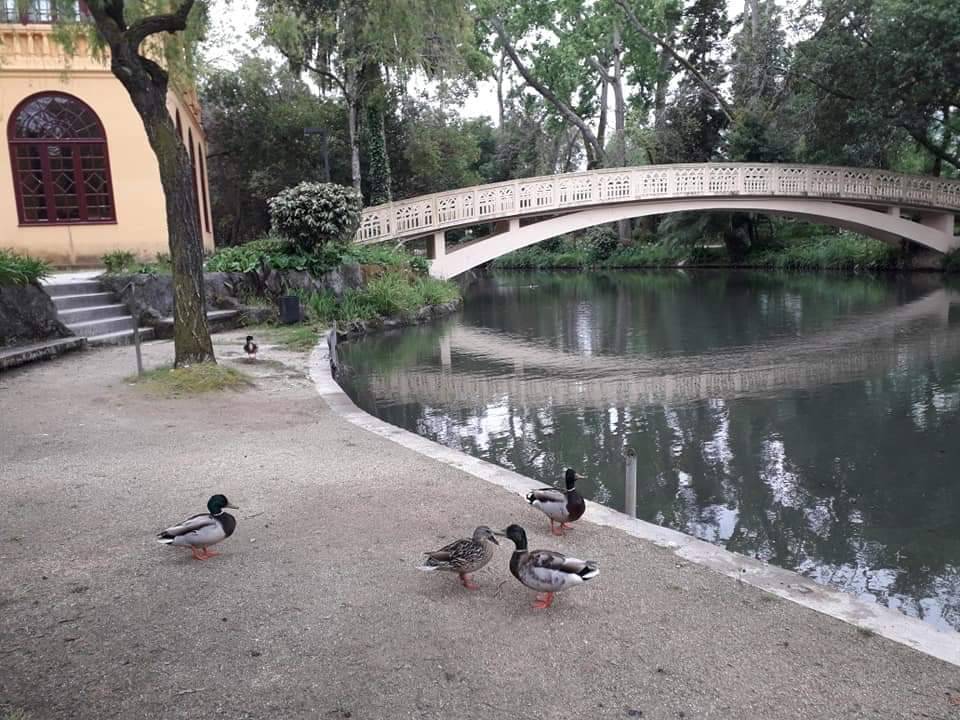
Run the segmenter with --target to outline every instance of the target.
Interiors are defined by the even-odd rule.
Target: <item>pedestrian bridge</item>
[[[450,278],[505,254],[562,234],[618,220],[685,211],[747,211],[787,217],[845,228],[889,242],[908,241],[942,254],[960,247],[960,238],[954,234],[955,217],[960,214],[960,181],[859,168],[804,165],[733,163],[707,163],[611,168],[514,180],[445,192],[365,208],[356,237],[357,243],[405,242],[426,237],[432,276]],[[482,239],[447,250],[445,236],[447,230],[492,223],[495,233]]]

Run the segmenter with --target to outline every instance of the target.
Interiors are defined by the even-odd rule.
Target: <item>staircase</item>
[[[114,294],[103,289],[99,281],[95,279],[85,279],[45,284],[44,288],[55,304],[59,318],[76,336],[86,338],[88,345],[102,345],[125,344],[133,341],[134,319]],[[154,337],[154,328],[139,328],[141,340],[148,340]]]

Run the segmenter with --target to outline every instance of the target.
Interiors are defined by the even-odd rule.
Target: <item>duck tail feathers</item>
[[[435,572],[441,569],[437,566],[433,565],[428,565],[420,565],[416,566],[416,569],[426,572]]]
[[[535,494],[532,490],[531,492],[527,493],[525,497],[528,503],[532,505],[535,501],[536,499]]]
[[[578,573],[583,580],[589,580],[599,575],[599,567],[597,561],[588,560],[583,570]]]
[[[168,545],[173,544],[174,537],[166,535],[162,533],[158,535],[157,542],[161,544]]]

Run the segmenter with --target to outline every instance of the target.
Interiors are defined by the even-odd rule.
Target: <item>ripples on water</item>
[[[797,570],[819,581],[896,608],[943,628],[960,628],[960,291],[943,285],[939,277],[882,278],[753,273],[627,272],[602,274],[502,273],[484,279],[468,293],[464,310],[455,318],[342,346],[343,385],[360,406],[387,421],[550,484],[570,464],[589,476],[580,489],[595,500],[623,510],[623,446],[635,447],[639,461],[638,516],[780,566]]]

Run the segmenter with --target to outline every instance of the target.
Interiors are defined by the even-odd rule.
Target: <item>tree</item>
[[[960,171],[960,17],[954,0],[811,0],[803,10],[810,19],[810,38],[797,45],[795,69],[817,111],[811,136],[815,149],[821,140],[836,147],[838,138],[854,140],[854,152],[845,153],[851,160],[887,164],[899,143],[898,135],[909,137],[933,158],[929,171],[938,176],[946,166]]]
[[[371,201],[389,200],[390,194],[390,171],[385,140],[385,113],[391,77],[402,87],[413,73],[422,71],[430,80],[477,70],[478,55],[474,52],[470,18],[461,0],[412,0],[402,3],[385,0],[265,0],[261,5],[262,26],[267,39],[288,59],[294,71],[309,70],[324,91],[336,90],[347,104],[353,186],[362,189],[360,150],[363,140],[369,151],[368,169],[373,175],[368,187]]]
[[[211,196],[218,244],[234,245],[260,237],[270,229],[266,201],[283,189],[303,181],[328,181],[350,185],[349,142],[346,135],[346,107],[340,99],[318,99],[308,86],[286,68],[256,57],[244,57],[235,70],[212,70],[205,76],[201,92],[207,136],[210,145],[209,166]],[[304,128],[322,128],[326,134],[325,138],[304,135]],[[324,175],[329,164],[330,178]]]
[[[129,0],[89,0],[86,4],[93,21],[95,47],[106,47],[109,51],[112,72],[126,90],[142,122],[150,145],[156,157],[165,198],[173,280],[175,365],[215,361],[206,315],[203,273],[203,250],[196,197],[193,191],[193,173],[187,149],[179,137],[166,105],[172,71],[183,76],[191,60],[191,43],[195,41],[206,7],[191,0],[153,5]],[[76,47],[72,40],[79,34],[89,35],[90,26],[83,22],[62,25],[58,36],[71,51]],[[71,17],[72,3],[65,1],[60,17]]]
[[[672,103],[666,114],[666,155],[674,162],[700,162],[712,160],[717,156],[722,142],[722,133],[732,116],[728,105],[720,93],[712,89],[720,86],[726,78],[726,68],[715,50],[722,46],[730,30],[730,24],[726,17],[726,3],[721,0],[695,0],[683,13],[684,20],[679,46],[687,53],[686,62],[690,68],[680,82]]]

